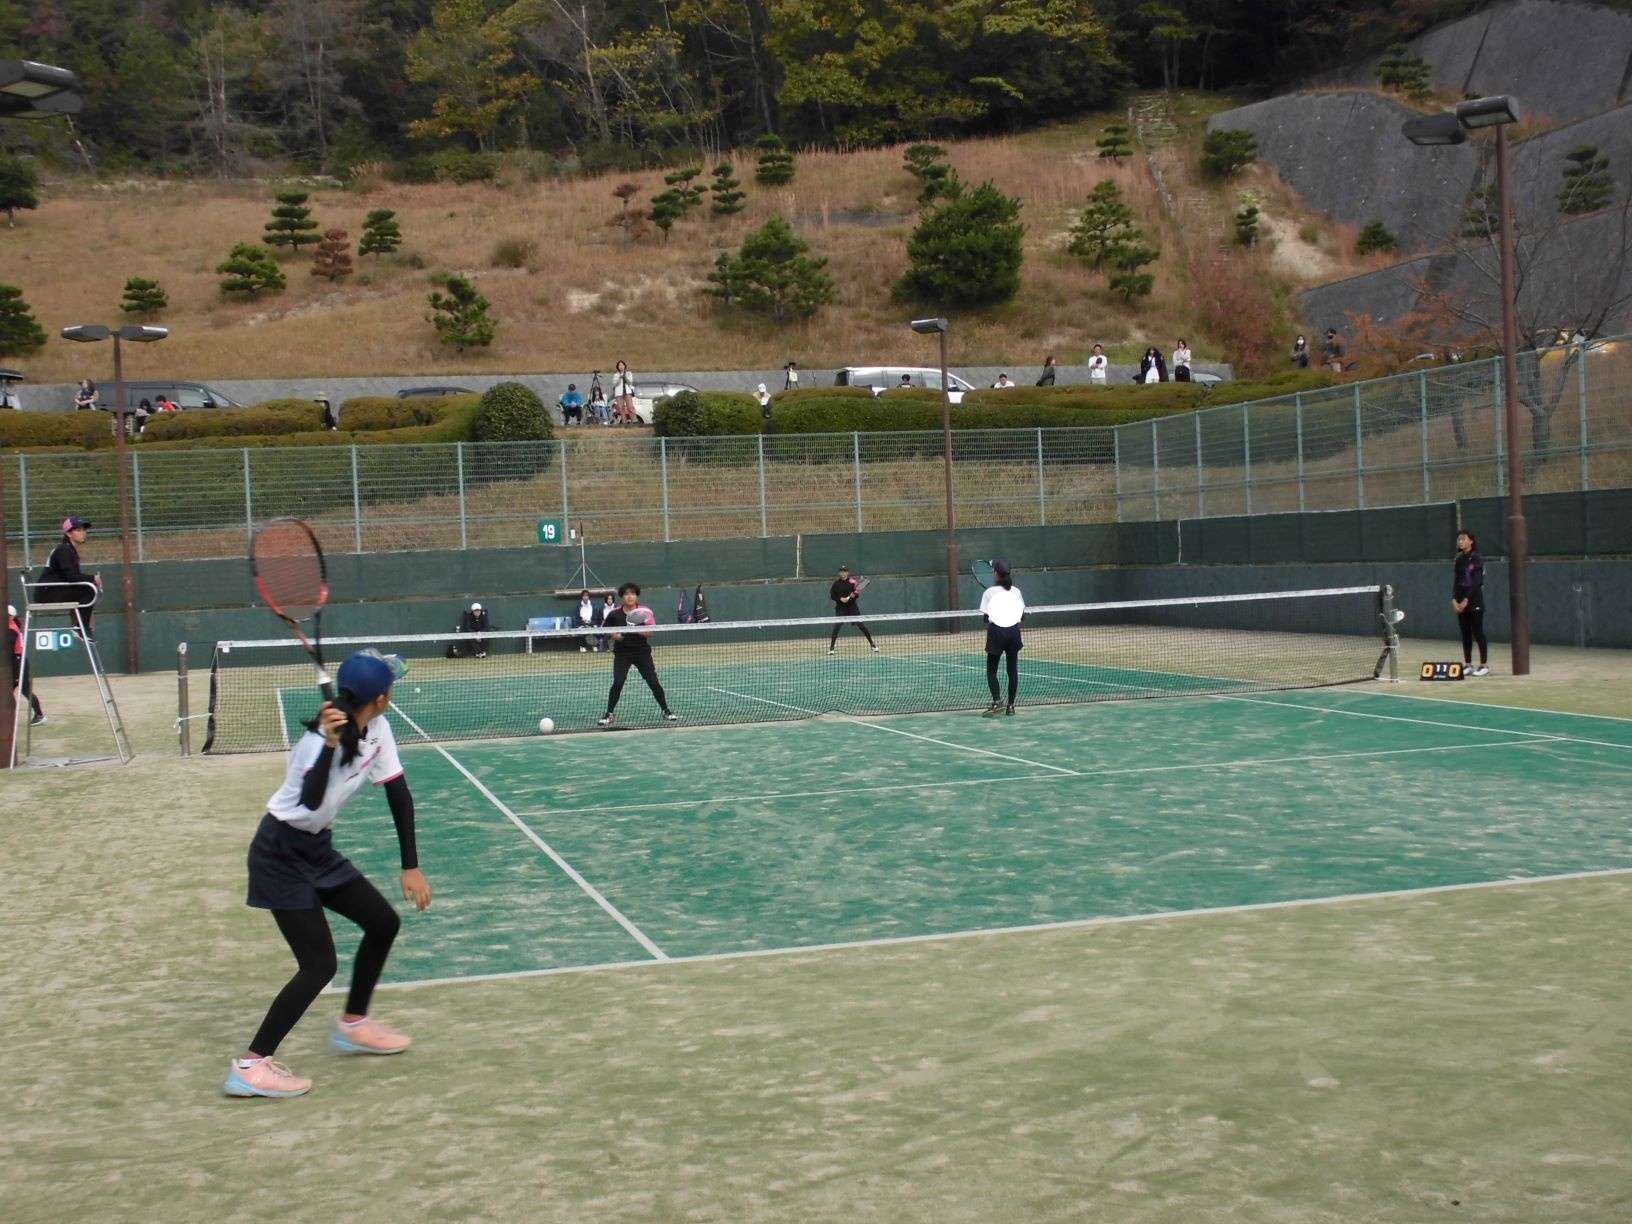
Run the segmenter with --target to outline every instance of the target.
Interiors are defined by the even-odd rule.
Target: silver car
[[[836,386],[868,386],[876,398],[889,390],[905,386],[933,390],[941,390],[941,372],[938,368],[916,367],[848,367],[837,371]],[[970,383],[948,372],[948,400],[954,404],[960,403],[965,392],[976,389]]]
[[[649,425],[653,423],[654,408],[657,403],[680,393],[689,391],[696,392],[697,388],[683,383],[637,383],[634,390],[633,406],[636,417],[640,424]]]

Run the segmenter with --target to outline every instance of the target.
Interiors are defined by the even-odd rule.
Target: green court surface
[[[659,729],[404,749],[418,805],[421,862],[437,891],[436,907],[399,942],[387,972],[388,984],[472,978],[1113,920],[1632,869],[1632,838],[1624,803],[1632,756],[1632,721],[1431,701],[1405,701],[1367,687],[1090,706],[1023,707],[1015,718],[956,713],[863,721],[840,716],[766,726]],[[338,840],[367,873],[390,879],[397,859],[389,822],[347,819]],[[406,747],[415,741],[413,695],[399,692],[398,735]],[[637,680],[624,702],[651,705]]]

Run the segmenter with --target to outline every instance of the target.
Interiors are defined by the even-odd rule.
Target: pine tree
[[[44,346],[47,337],[30,308],[23,299],[21,290],[14,286],[0,284],[0,356],[22,355],[33,352]]]
[[[1120,121],[1113,121],[1106,125],[1100,138],[1097,142],[1098,157],[1111,159],[1117,165],[1121,157],[1132,155],[1132,134],[1127,124]]]
[[[121,307],[123,311],[149,317],[168,307],[168,296],[155,280],[132,277],[125,282]]]
[[[220,289],[222,293],[240,292],[255,300],[261,292],[280,292],[286,287],[286,280],[271,253],[250,243],[239,243],[233,247],[226,261],[216,266],[216,272],[224,276]]]
[[[1259,208],[1249,204],[1234,216],[1237,243],[1250,249],[1255,248],[1258,236]]]
[[[794,155],[780,136],[764,135],[756,141],[755,147],[758,154],[756,181],[762,185],[769,186],[784,185],[792,181],[795,175],[795,164]]]
[[[19,209],[30,210],[38,208],[38,175],[33,165],[21,158],[0,153],[0,208],[6,212],[9,227],[15,227],[14,212]]]
[[[1117,248],[1139,238],[1139,232],[1135,226],[1133,209],[1123,201],[1121,190],[1114,180],[1108,179],[1099,182],[1090,194],[1089,199],[1078,220],[1070,229],[1067,250],[1082,259],[1093,271],[1100,271],[1111,259]]]
[[[892,290],[895,299],[944,306],[984,307],[1010,301],[1018,292],[1023,259],[1022,242],[1025,227],[1019,220],[1022,202],[1001,192],[989,181],[966,192],[953,174],[950,181],[951,197],[922,217],[908,241],[909,270]]]
[[[927,206],[939,198],[952,198],[953,185],[956,181],[950,165],[940,160],[946,156],[947,151],[941,146],[928,143],[918,143],[908,147],[904,154],[904,168],[922,183],[917,202],[922,206]]]
[[[677,192],[684,208],[687,213],[700,204],[705,188],[699,185],[693,185],[693,180],[702,174],[702,166],[691,166],[674,171],[665,176],[665,183]]]
[[[273,220],[264,226],[263,242],[271,246],[287,246],[296,251],[303,245],[317,244],[321,239],[317,233],[318,223],[310,218],[311,209],[306,204],[308,193],[297,191],[285,191],[277,194],[278,205],[272,210]]]
[[[1379,251],[1392,251],[1396,248],[1397,240],[1378,219],[1366,224],[1358,236],[1355,249],[1357,254],[1364,255]]]
[[[1614,193],[1613,179],[1607,172],[1610,163],[1608,158],[1600,155],[1597,146],[1579,145],[1569,150],[1565,155],[1566,164],[1563,169],[1564,187],[1556,196],[1560,211],[1568,215],[1581,215],[1594,212],[1610,203]]]
[[[332,282],[340,277],[351,274],[354,270],[348,233],[344,228],[335,227],[325,231],[323,239],[317,246],[311,275],[325,277]]]
[[[778,323],[794,318],[807,318],[835,298],[834,282],[823,270],[828,260],[808,257],[809,244],[796,236],[786,219],[774,216],[764,227],[746,236],[736,258],[722,252],[708,278],[712,287],[703,292],[724,302],[767,317]]]
[[[666,243],[673,225],[685,216],[686,208],[683,193],[679,188],[670,188],[652,197],[647,216],[650,223],[662,231]]]
[[[392,253],[401,245],[400,229],[393,210],[377,209],[371,211],[366,217],[358,250],[360,256],[372,253]]]
[[[1472,241],[1495,239],[1501,232],[1501,217],[1496,184],[1488,184],[1475,192],[1462,216],[1459,226],[1459,234],[1462,239]]]
[[[1122,294],[1125,301],[1131,301],[1131,297],[1150,295],[1154,285],[1154,274],[1141,272],[1143,267],[1159,259],[1160,251],[1134,241],[1118,247],[1113,256],[1113,264],[1116,270],[1109,278],[1108,284],[1111,289]]]
[[[445,282],[446,294],[435,290],[427,297],[432,313],[426,316],[439,335],[440,343],[453,345],[459,353],[470,347],[487,347],[494,339],[495,325],[487,314],[490,304],[467,278],[451,276]]]
[[[1215,178],[1231,177],[1257,159],[1256,139],[1251,132],[1240,129],[1219,129],[1207,133],[1204,138],[1201,168],[1208,175]]]
[[[722,161],[714,167],[712,173],[715,181],[710,190],[712,196],[711,213],[718,217],[729,216],[741,212],[745,206],[746,193],[740,190],[740,180],[734,177],[732,164],[728,161]]]

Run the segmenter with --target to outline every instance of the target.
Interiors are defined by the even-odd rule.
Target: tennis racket
[[[858,595],[867,589],[872,580],[866,576],[853,583],[854,590]]]
[[[972,574],[983,588],[991,588],[996,582],[996,575],[990,560],[975,560],[971,567]]]
[[[314,662],[317,681],[325,701],[333,702],[336,698],[333,682],[324,665],[321,647],[321,613],[328,597],[325,560],[316,536],[305,522],[290,517],[265,521],[255,530],[250,547],[250,561],[255,586],[269,609],[289,626]],[[302,622],[311,619],[313,632],[309,639],[302,627]]]

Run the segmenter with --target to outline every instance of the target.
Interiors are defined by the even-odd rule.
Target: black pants
[[[1007,660],[1006,674],[1007,678],[1008,704],[1012,706],[1016,701],[1018,686],[1018,647],[1007,647],[1002,654],[986,654],[986,674],[993,704],[1000,702],[1000,691],[997,673],[999,659],[1003,658]]]
[[[835,623],[830,636],[829,649],[833,649],[842,628],[847,621],[854,624],[870,646],[875,645],[868,629],[857,613],[838,613]]]
[[[346,1010],[352,1015],[366,1015],[371,997],[402,921],[393,908],[366,878],[360,877],[321,895],[322,906],[301,910],[272,910],[273,916],[296,959],[298,970],[277,995],[250,1047],[251,1054],[269,1058],[337,971],[337,957],[325,910],[329,909],[362,927],[363,937],[356,956]]]
[[[1471,663],[1473,643],[1477,642],[1479,649],[1479,663],[1484,666],[1487,661],[1488,645],[1483,626],[1484,608],[1470,608],[1457,614],[1462,637],[1464,662]]]
[[[613,681],[607,700],[606,713],[611,714],[616,708],[630,668],[635,668],[644,680],[662,711],[667,713],[669,708],[664,689],[659,681],[650,655],[630,656],[614,652]]]
[[[44,716],[41,704],[33,691],[33,674],[31,669],[21,676],[21,686],[18,693],[19,700],[27,699],[35,717]],[[13,687],[17,689],[21,668],[21,659],[13,653],[11,657],[11,682]]]

